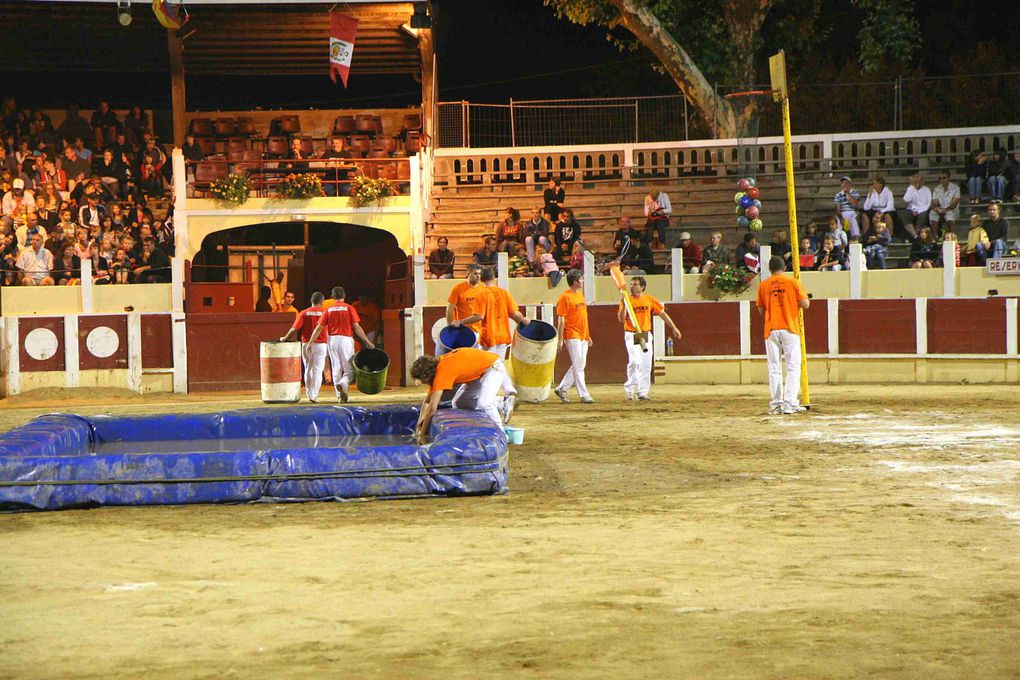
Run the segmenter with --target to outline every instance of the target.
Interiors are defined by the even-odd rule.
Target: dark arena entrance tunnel
[[[325,222],[275,222],[243,226],[212,233],[205,238],[192,263],[191,278],[193,282],[242,282],[250,270],[254,296],[278,272],[283,272],[285,289],[295,292],[298,308],[308,307],[311,293],[321,291],[328,298],[333,287],[341,284],[346,290],[348,300],[354,300],[360,295],[368,295],[380,306],[384,299],[385,282],[390,264],[406,264],[407,257],[392,234],[384,230],[347,223]]]

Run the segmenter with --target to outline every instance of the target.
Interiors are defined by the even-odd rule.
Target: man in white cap
[[[682,251],[682,261],[685,273],[700,273],[703,265],[703,255],[701,247],[694,243],[689,232],[684,231],[680,235],[679,247]]]
[[[3,197],[0,207],[0,214],[4,223],[11,230],[16,222],[24,222],[27,214],[36,210],[34,198],[31,192],[26,192],[24,179],[16,178],[12,182],[11,189]]]
[[[847,223],[849,227],[850,236],[862,237],[857,217],[857,213],[860,205],[860,194],[853,186],[852,179],[848,176],[840,177],[841,190],[834,196],[834,211],[838,219]]]

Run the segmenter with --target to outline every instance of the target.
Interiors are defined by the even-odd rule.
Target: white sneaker
[[[807,410],[803,407],[783,407],[781,413],[787,415],[801,413]]]
[[[595,401],[592,397],[588,396],[586,397],[582,397],[580,401],[585,404],[590,404],[595,403]]]
[[[777,405],[778,406],[771,406],[769,410],[769,415],[779,415],[783,413],[782,407]]]
[[[501,415],[502,415],[504,424],[509,424],[515,408],[517,398],[517,394],[513,393],[504,397],[502,411]]]
[[[554,394],[564,403],[568,403],[569,401],[565,390],[558,387],[554,389]]]
[[[630,390],[625,390],[625,395],[627,400],[630,401],[635,401],[637,397],[635,392]]]

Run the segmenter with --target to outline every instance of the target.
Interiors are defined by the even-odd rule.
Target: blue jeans
[[[525,239],[526,252],[528,261],[533,263],[535,259],[535,249],[536,245],[534,236],[527,236]],[[551,245],[549,239],[544,236],[538,236],[538,245],[541,245],[547,252],[551,252]]]
[[[972,198],[980,199],[982,194],[982,178],[978,177],[970,177],[967,179],[968,195]]]
[[[988,256],[987,250],[983,244],[978,243],[975,248],[974,254],[974,258],[978,266],[985,266]]]
[[[1005,252],[1007,247],[1007,242],[1003,239],[996,239],[991,242],[992,246],[992,258],[999,258],[1003,256]]]
[[[1013,179],[1013,196],[1020,196],[1020,169],[1017,170],[1016,175]]]
[[[887,247],[880,244],[873,244],[863,248],[866,258],[868,269],[886,269],[886,259],[888,251]]]
[[[993,199],[1002,200],[1004,199],[1006,180],[1004,176],[993,176],[988,178],[987,185],[990,193]]]
[[[660,242],[666,243],[666,231],[669,225],[669,219],[666,217],[659,217],[657,218],[651,218],[646,222],[645,239],[646,244],[650,242],[653,231],[657,233]]]

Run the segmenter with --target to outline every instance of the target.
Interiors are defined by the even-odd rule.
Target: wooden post
[[[187,127],[186,112],[185,79],[183,55],[183,42],[175,31],[167,30],[167,37],[168,48],[171,76],[171,94],[173,133],[173,142],[175,146],[180,147],[184,144]]]
[[[434,110],[435,104],[434,95],[437,85],[434,43],[431,29],[418,29],[418,39],[422,72],[421,76],[422,90],[422,131],[429,143],[434,145]]]

